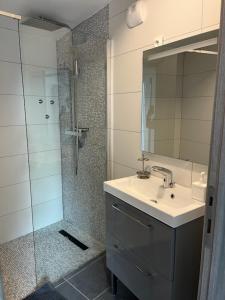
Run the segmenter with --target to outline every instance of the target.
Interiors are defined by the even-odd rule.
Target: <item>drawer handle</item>
[[[153,275],[151,273],[147,272],[146,272],[138,266],[136,265],[135,264],[136,269],[144,275],[144,276],[149,277],[153,277]]]
[[[153,274],[145,271],[137,265],[135,265],[135,268],[145,276],[148,277],[153,277]],[[114,244],[113,247],[118,250],[123,250],[121,249],[120,248],[117,244]],[[132,264],[134,263],[132,262],[131,262]]]
[[[149,229],[151,229],[154,227],[150,224],[147,225],[145,224],[139,220],[133,217],[119,208],[118,205],[119,204],[113,204],[112,207],[114,209],[121,213],[135,222]]]

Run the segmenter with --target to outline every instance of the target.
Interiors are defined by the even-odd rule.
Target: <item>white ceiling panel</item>
[[[84,20],[91,16],[111,1],[108,0],[0,0],[0,10],[6,11],[11,13],[18,14],[23,16],[36,17],[41,16],[53,19],[60,22],[65,23],[72,27],[76,26]]]

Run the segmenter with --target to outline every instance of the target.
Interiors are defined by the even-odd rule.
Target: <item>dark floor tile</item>
[[[72,283],[72,284],[90,299],[93,299],[105,290],[110,284],[109,277],[109,273],[106,268],[105,257],[99,259],[88,267],[82,271],[78,274],[68,280]]]
[[[67,280],[79,273],[84,269],[86,269],[87,266],[88,268],[88,266],[101,258],[105,258],[105,251],[96,257],[83,264],[81,267],[69,273],[65,276],[63,277]]]
[[[82,295],[69,284],[66,282],[57,287],[56,290],[63,296],[68,300],[86,300],[86,298]]]
[[[98,300],[138,300],[121,282],[118,282],[118,288],[117,295],[115,296],[112,295],[111,290],[111,289],[108,290],[100,296],[95,299]]]

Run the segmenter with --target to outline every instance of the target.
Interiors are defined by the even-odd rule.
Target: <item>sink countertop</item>
[[[193,189],[176,184],[174,188],[164,189],[162,185],[162,178],[152,176],[148,179],[143,180],[136,177],[138,176],[133,176],[104,182],[104,191],[109,193],[149,215],[174,228],[178,227],[202,216],[204,216],[205,208],[205,203],[192,199],[192,190]]]

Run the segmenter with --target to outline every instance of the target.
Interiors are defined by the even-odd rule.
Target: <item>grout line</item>
[[[26,181],[23,181],[11,184],[3,185],[2,187],[0,184],[0,191],[2,189],[11,187],[16,185],[20,185],[25,183],[29,183],[29,180],[24,180]]]
[[[56,67],[51,66],[39,65],[33,64],[23,63],[24,66],[30,66],[44,69],[48,69],[56,71],[59,69]]]
[[[6,60],[0,59],[0,63],[7,63],[12,64],[21,65],[21,63],[19,62]]]
[[[27,156],[28,153],[26,152],[27,153],[14,154],[10,155],[6,155],[0,156],[0,159],[9,158],[22,156],[24,156],[22,157]]]
[[[65,279],[63,279],[63,281],[57,285],[53,287],[56,289],[60,286],[66,283]]]
[[[107,288],[104,290],[94,298],[92,299],[95,300],[96,300],[103,295],[104,295],[104,293],[108,291],[110,288],[109,286],[108,288]]]
[[[4,217],[5,217],[16,214],[20,212],[27,211],[25,210],[32,209],[32,208],[31,204],[29,207],[23,208],[18,210],[12,211],[11,212],[6,214],[0,215],[0,219]]]
[[[111,128],[111,130],[115,131],[126,132],[139,134],[143,133],[141,131],[137,131],[124,129],[115,128]]]
[[[98,258],[94,259],[91,263],[88,264],[79,271],[71,276],[72,277],[64,278],[65,280],[69,280],[75,277],[84,271],[89,267],[93,265],[93,264],[101,259],[102,259],[105,254],[101,254]]]
[[[85,298],[85,299],[90,300],[84,293],[81,292],[83,291],[81,291],[66,279],[65,278],[65,282],[66,282],[74,289]]]

